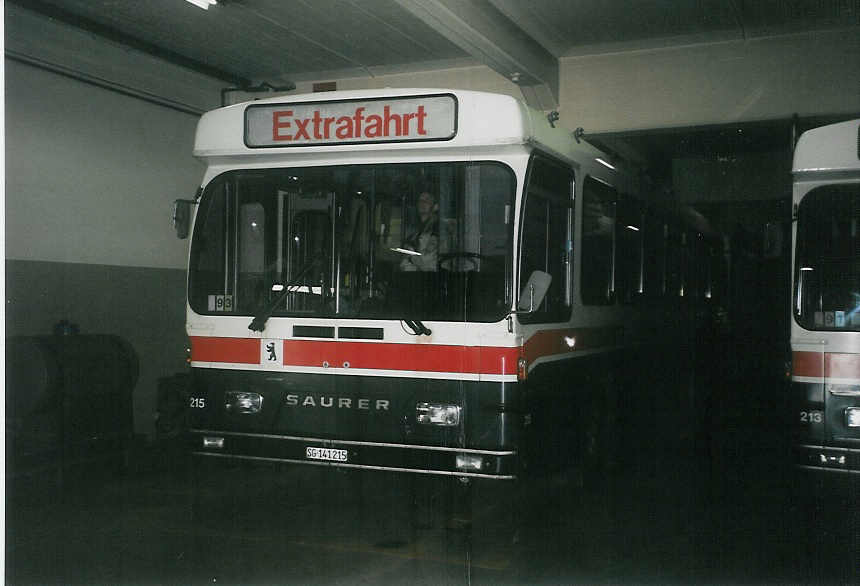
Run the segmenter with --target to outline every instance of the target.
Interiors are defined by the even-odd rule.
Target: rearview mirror
[[[173,218],[173,224],[176,234],[179,239],[186,239],[189,235],[192,213],[190,208],[198,202],[191,200],[178,199],[174,201]]]
[[[527,282],[520,295],[516,313],[532,313],[542,304],[552,280],[552,276],[548,273],[536,270],[531,273]]]

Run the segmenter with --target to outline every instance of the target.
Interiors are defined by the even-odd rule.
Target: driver
[[[400,264],[400,270],[405,271],[435,271],[437,266],[439,229],[438,212],[438,202],[436,196],[428,191],[422,191],[419,196],[416,205],[419,221],[418,227],[404,242],[403,248],[408,251],[413,251],[413,254],[407,254]]]

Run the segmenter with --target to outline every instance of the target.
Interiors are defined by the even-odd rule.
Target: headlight
[[[457,470],[466,471],[473,471],[480,472],[483,466],[483,459],[481,455],[467,454],[456,454],[455,463]]]
[[[418,423],[431,425],[448,426],[455,426],[459,425],[461,407],[457,405],[449,404],[445,404],[425,403],[424,402],[416,404],[416,418]]]
[[[225,409],[229,412],[243,414],[252,414],[261,411],[263,397],[259,393],[253,392],[229,391],[225,393]]]
[[[847,427],[860,427],[860,407],[851,407],[845,409],[845,419]]]

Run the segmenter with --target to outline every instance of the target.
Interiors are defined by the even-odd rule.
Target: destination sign
[[[249,105],[245,112],[245,142],[248,147],[274,147],[440,140],[452,139],[456,133],[457,100],[451,95],[434,95],[362,100]]]

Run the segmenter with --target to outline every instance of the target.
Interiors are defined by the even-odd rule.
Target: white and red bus
[[[289,96],[230,106],[204,114],[197,129],[195,153],[208,167],[196,200],[178,203],[179,232],[184,216],[193,218],[188,281],[187,330],[191,343],[190,421],[194,455],[205,458],[228,458],[512,480],[536,460],[561,461],[577,448],[599,460],[597,447],[609,434],[621,403],[619,373],[633,362],[658,369],[642,352],[669,345],[676,354],[691,301],[712,299],[721,251],[700,228],[641,199],[637,175],[626,174],[619,162],[512,97],[471,91],[390,89]],[[653,389],[639,388],[634,395],[644,397]]]
[[[858,473],[860,469],[860,119],[812,129],[800,136],[794,155],[793,300],[790,341],[792,354],[791,387],[795,433],[796,463],[807,468]]]

